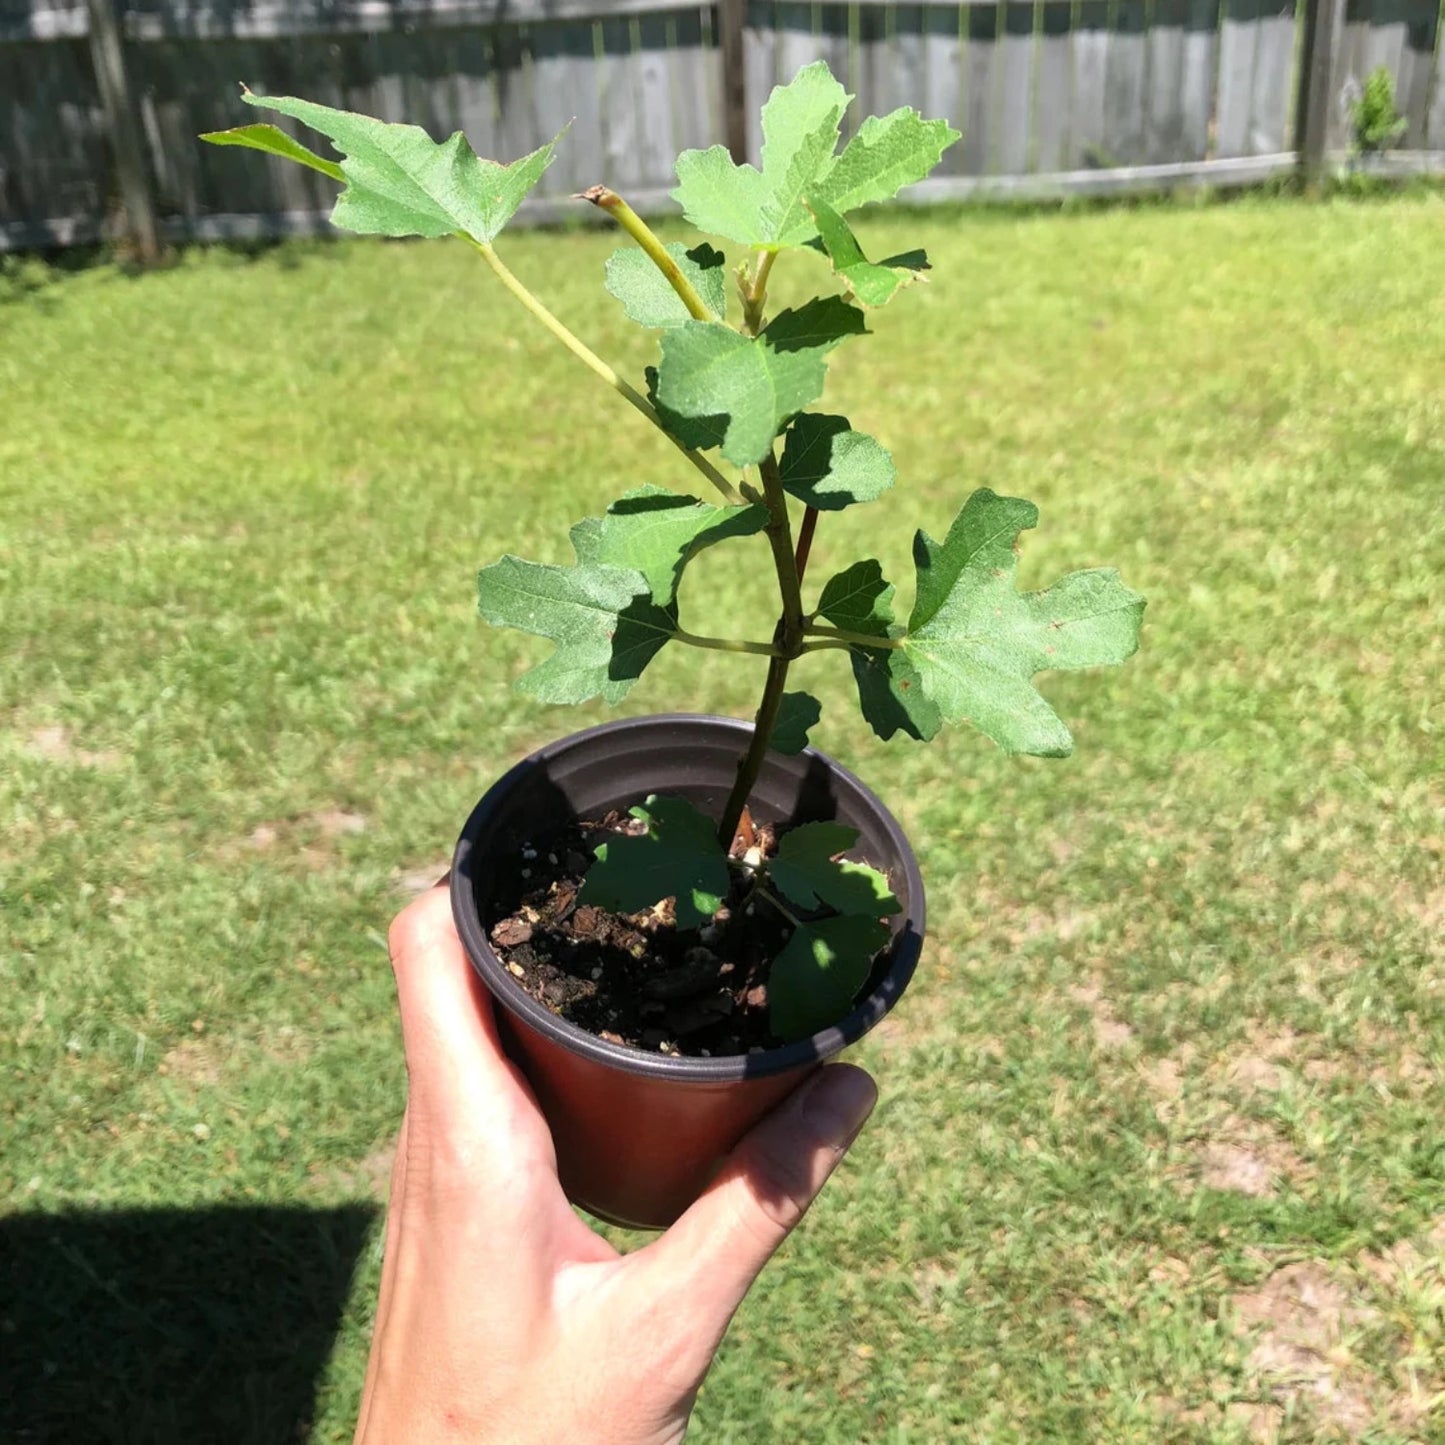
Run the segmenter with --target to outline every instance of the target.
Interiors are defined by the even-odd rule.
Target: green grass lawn
[[[814,740],[866,778],[913,832],[930,890],[931,935],[915,988],[857,1055],[881,1078],[881,1107],[842,1172],[742,1310],[698,1404],[698,1441],[1445,1440],[1445,1126],[1443,1122],[1445,856],[1445,198],[1427,195],[1367,204],[1265,201],[1059,214],[894,213],[859,228],[871,255],[926,245],[936,270],[833,358],[828,402],[894,450],[900,486],[880,503],[823,519],[812,574],[873,554],[908,597],[912,528],[939,535],[976,485],[1035,499],[1043,521],[1024,541],[1022,586],[1083,566],[1116,565],[1149,600],[1142,652],[1122,669],[1042,680],[1078,740],[1069,762],[1008,759],[971,731],[881,745],[856,715],[841,653],[808,658],[794,676],[826,703]],[[52,1439],[255,1439],[349,1440],[379,1263],[376,1201],[405,1086],[383,937],[408,888],[439,873],[474,798],[515,758],[606,713],[544,709],[506,686],[548,644],[487,630],[473,615],[474,570],[505,552],[563,561],[567,526],[637,483],[693,487],[667,446],[520,312],[464,246],[355,243],[187,254],[163,274],[0,275],[0,894],[0,1357]],[[598,286],[609,237],[529,234],[503,241],[503,255],[593,346],[635,375],[652,349]],[[640,681],[626,710],[751,712],[762,662],[670,648]],[[759,636],[772,595],[764,543],[711,551],[689,575],[684,621],[699,630]],[[167,1342],[138,1365],[106,1320]]]

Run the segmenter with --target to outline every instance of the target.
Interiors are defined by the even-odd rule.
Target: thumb
[[[873,1079],[861,1068],[841,1064],[823,1068],[764,1119],[739,1143],[710,1187],[663,1236],[632,1258],[655,1272],[659,1291],[692,1317],[686,1323],[699,1343],[707,1342],[708,1358],[756,1277],[812,1203],[871,1113],[878,1095]]]

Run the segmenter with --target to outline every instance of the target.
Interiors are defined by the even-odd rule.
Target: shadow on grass
[[[357,1205],[330,1209],[228,1208],[14,1216],[0,1220],[0,1439],[20,1445],[83,1441],[269,1445],[306,1438],[319,1375],[327,1362],[357,1261],[377,1211]]]

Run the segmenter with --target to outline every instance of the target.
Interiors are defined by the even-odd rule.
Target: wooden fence
[[[0,249],[90,240],[150,207],[162,230],[178,236],[217,237],[317,229],[330,205],[331,183],[299,167],[198,144],[196,133],[257,119],[239,100],[237,82],[423,125],[439,137],[461,128],[481,154],[512,159],[574,122],[531,214],[555,215],[568,195],[603,177],[647,209],[665,206],[676,151],[722,141],[758,160],[757,108],[771,86],[820,56],[858,97],[846,123],[905,104],[949,118],[964,136],[919,196],[1119,189],[1123,186],[1251,182],[1348,143],[1345,97],[1377,63],[1391,68],[1408,128],[1401,146],[1445,165],[1445,81],[1440,0],[1300,0],[1201,0],[941,0],[937,3],[801,3],[743,0],[687,5],[674,0],[135,0],[118,12],[112,0],[0,0]]]

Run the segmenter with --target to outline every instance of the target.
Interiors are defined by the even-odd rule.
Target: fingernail
[[[870,1115],[877,1100],[877,1088],[872,1078],[863,1070],[850,1066],[834,1066],[823,1069],[807,1093],[803,1107],[803,1118],[820,1139],[841,1151],[850,1145]]]

